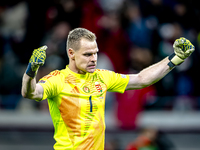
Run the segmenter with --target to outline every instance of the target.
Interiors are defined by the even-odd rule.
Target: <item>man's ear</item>
[[[75,58],[75,51],[73,49],[69,48],[68,51],[68,55],[70,59],[74,60]]]

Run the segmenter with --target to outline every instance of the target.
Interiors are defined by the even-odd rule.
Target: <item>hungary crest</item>
[[[85,93],[89,93],[90,91],[90,90],[87,86],[83,86],[83,90]]]

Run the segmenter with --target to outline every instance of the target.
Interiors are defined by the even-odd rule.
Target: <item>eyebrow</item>
[[[95,53],[99,52],[99,49],[96,49],[98,50],[94,52],[88,51],[87,51],[82,54],[88,54]]]

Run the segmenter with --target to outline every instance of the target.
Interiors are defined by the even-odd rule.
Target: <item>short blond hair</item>
[[[82,38],[86,39],[90,41],[95,41],[96,39],[96,35],[90,31],[84,28],[76,28],[70,31],[67,39],[67,44],[66,42],[67,46],[66,46],[68,51],[69,48],[72,48],[74,50],[79,50],[80,46],[80,41]]]

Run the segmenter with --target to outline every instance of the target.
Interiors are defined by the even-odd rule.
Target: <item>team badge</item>
[[[95,86],[98,92],[102,92],[102,88],[100,84],[97,82],[95,82]]]
[[[83,86],[83,90],[85,93],[89,93],[90,91],[90,90],[87,86]]]
[[[43,80],[41,80],[37,83],[45,83],[47,81]]]

